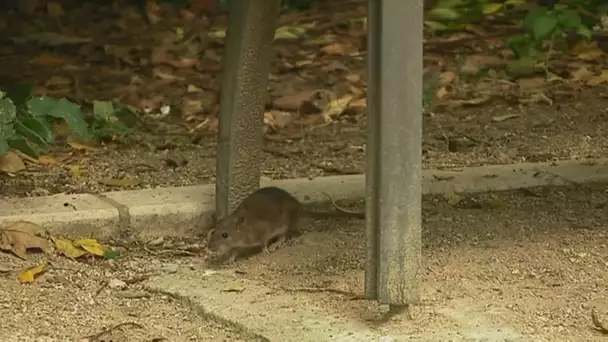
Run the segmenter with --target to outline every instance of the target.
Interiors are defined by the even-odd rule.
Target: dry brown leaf
[[[365,109],[366,107],[366,98],[360,98],[360,99],[350,102],[348,105],[349,108],[360,109]]]
[[[265,127],[271,131],[275,132],[287,126],[289,123],[293,121],[293,114],[288,112],[278,111],[270,111],[264,113],[264,123]]]
[[[438,100],[442,100],[446,98],[449,93],[449,91],[445,88],[447,87],[439,87],[436,92],[435,95],[435,96]]]
[[[526,91],[533,90],[546,87],[547,81],[547,79],[543,77],[534,77],[532,78],[522,78],[517,80],[518,85],[521,89]]]
[[[577,70],[571,72],[571,77],[573,81],[585,81],[593,77],[594,73],[584,66],[580,66]]]
[[[504,65],[504,61],[500,57],[494,56],[477,55],[473,55],[467,57],[464,64],[461,68],[460,72],[466,74],[475,74],[479,72],[483,68],[490,67],[496,67]]]
[[[43,228],[31,222],[24,221],[20,221],[6,228],[0,230],[0,249],[6,251],[10,251],[18,257],[24,260],[27,260],[27,249],[38,249],[47,254],[51,252],[52,248],[47,240],[38,236],[43,230]]]
[[[10,150],[6,155],[0,157],[0,172],[15,173],[25,169],[26,167],[23,161],[18,154]]]
[[[70,61],[66,59],[50,53],[41,53],[41,54],[29,60],[29,63],[40,66],[51,67],[55,67],[64,65],[70,63]]]
[[[304,102],[309,101],[314,93],[314,91],[303,91],[296,94],[284,96],[277,99],[273,101],[273,105],[275,109],[286,111],[298,111],[301,106]]]
[[[458,83],[459,78],[458,74],[452,71],[445,71],[447,72],[443,72],[440,76],[439,86],[440,86],[444,87],[454,83]]]
[[[42,165],[57,165],[58,163],[58,162],[54,157],[43,155],[41,155],[38,159],[38,163]]]
[[[333,43],[328,45],[327,45],[322,48],[321,49],[322,52],[328,55],[337,55],[341,56],[345,55],[346,51],[346,49],[344,45],[340,43]]]
[[[592,86],[596,86],[600,84],[603,84],[608,83],[608,70],[602,70],[600,74],[601,75],[598,75],[594,76],[587,81],[587,84]]]

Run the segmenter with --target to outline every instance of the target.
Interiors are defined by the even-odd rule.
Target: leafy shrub
[[[58,99],[46,96],[32,97],[32,88],[27,85],[17,85],[4,92],[0,91],[0,155],[5,155],[11,147],[33,157],[38,157],[42,148],[48,147],[54,140],[55,136],[52,129],[52,122],[59,120],[65,122],[70,129],[79,135],[81,139],[88,141],[94,138],[98,139],[116,132],[128,132],[127,128],[114,118],[114,109],[111,102],[101,101],[95,101],[93,105],[93,114],[89,124],[84,118],[80,106],[64,98]]]

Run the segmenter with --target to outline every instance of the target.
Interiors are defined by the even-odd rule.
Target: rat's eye
[[[224,239],[228,237],[228,235],[226,232],[222,234],[222,238],[224,238]]]

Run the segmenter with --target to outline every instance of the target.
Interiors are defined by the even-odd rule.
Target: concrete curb
[[[194,228],[196,222],[208,220],[214,209],[214,185],[193,186],[111,192],[99,195],[90,194],[60,195],[41,197],[0,200],[0,227],[21,220],[32,221],[59,235],[91,237],[101,239],[125,235],[146,240],[161,236],[193,236],[198,233]],[[436,194],[451,190],[464,193],[505,190],[550,185],[563,185],[593,182],[608,182],[608,159],[584,161],[567,161],[550,163],[500,165],[473,167],[447,171],[427,170],[423,172],[423,194]],[[363,198],[365,193],[364,175],[324,177],[315,179],[299,179],[262,181],[262,185],[274,185],[284,188],[305,203],[325,201],[322,190],[337,200]]]

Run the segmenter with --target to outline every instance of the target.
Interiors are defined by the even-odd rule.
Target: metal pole
[[[368,71],[369,75],[368,98],[368,142],[366,148],[368,155],[366,171],[367,202],[366,211],[367,248],[365,294],[368,299],[377,299],[382,303],[400,306],[419,302],[419,280],[421,257],[421,146],[422,114],[423,0],[404,1],[400,0],[370,0],[368,19]]]
[[[260,177],[260,161],[262,145],[264,102],[272,53],[272,47],[280,6],[280,0],[251,0],[243,1],[235,0],[230,2],[229,18],[223,63],[216,170],[216,216],[222,217],[232,210],[243,197],[259,187]]]

